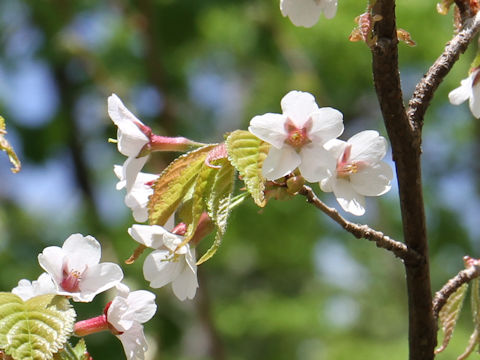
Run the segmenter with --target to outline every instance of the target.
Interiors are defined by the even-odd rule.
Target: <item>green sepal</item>
[[[154,191],[149,200],[148,206],[149,212],[149,223],[152,225],[156,224],[163,226],[171,215],[173,214],[182,200],[193,185],[198,174],[203,165],[208,154],[216,145],[209,145],[185,154],[176,159],[164,170],[155,183],[153,187]]]
[[[435,353],[439,353],[445,350],[448,345],[456,325],[457,321],[462,309],[464,299],[466,295],[468,288],[468,283],[464,283],[452,294],[450,296],[445,304],[442,308],[439,314],[439,319],[442,329],[444,333],[444,337],[441,346],[437,349],[436,349]]]
[[[72,333],[76,314],[70,303],[65,297],[53,295],[42,295],[24,301],[15,294],[2,292],[0,296],[0,349],[15,359],[30,360],[49,360],[63,347]]]
[[[221,168],[216,170],[212,185],[211,190],[208,194],[207,203],[207,208],[208,214],[215,224],[216,230],[215,238],[213,244],[203,256],[198,260],[197,265],[201,264],[211,258],[216,252],[220,245],[226,230],[228,219],[230,213],[234,186],[234,180],[235,168],[225,159],[220,160]]]
[[[249,132],[242,130],[238,130],[231,133],[226,140],[226,144],[229,160],[239,173],[246,186],[247,190],[251,195],[256,204],[261,207],[265,206],[266,202],[264,194],[265,186],[265,180],[262,175],[262,165],[268,153],[269,148],[269,144],[261,140]]]

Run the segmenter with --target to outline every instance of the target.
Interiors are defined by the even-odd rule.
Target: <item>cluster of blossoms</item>
[[[322,190],[326,192],[333,192],[344,210],[355,215],[363,215],[365,211],[365,196],[379,196],[390,190],[393,172],[389,165],[382,161],[387,151],[387,141],[375,131],[363,131],[346,141],[335,139],[343,133],[343,116],[339,111],[328,107],[319,108],[311,94],[298,91],[291,91],[281,99],[282,114],[269,113],[255,117],[250,121],[249,131],[262,140],[271,144],[269,152],[264,162],[262,170],[264,177],[268,180],[276,180],[292,172],[297,168],[305,179],[310,182],[319,182]]]
[[[148,200],[153,191],[152,186],[158,175],[140,172],[146,162],[151,151],[183,151],[198,144],[182,137],[170,138],[153,134],[151,129],[135,117],[124,105],[115,94],[108,98],[108,112],[113,122],[118,127],[117,144],[119,152],[128,157],[123,166],[115,165],[114,171],[118,178],[117,189],[126,189],[125,204],[132,210],[135,221],[141,223],[148,220],[148,212],[147,208]],[[180,300],[193,299],[198,285],[196,271],[196,265],[195,250],[188,244],[179,247],[183,240],[186,229],[183,225],[175,227],[173,216],[164,226],[135,224],[127,230],[134,240],[147,247],[155,250],[147,256],[143,268],[144,278],[149,281],[152,288],[159,288],[171,283],[174,293]]]
[[[83,336],[100,331],[109,330],[120,339],[128,359],[143,359],[147,347],[142,324],[149,320],[156,311],[155,294],[144,290],[130,292],[127,286],[121,283],[124,276],[120,266],[114,263],[100,263],[101,253],[101,246],[95,238],[78,234],[74,234],[66,239],[62,247],[52,246],[45,248],[38,258],[39,264],[45,271],[34,281],[22,279],[12,291],[25,301],[40,295],[53,294],[64,296],[78,302],[90,302],[97,294],[116,287],[118,294],[106,307],[105,314],[99,317],[77,322],[74,329],[76,336]]]
[[[329,107],[319,108],[312,94],[292,90],[281,99],[282,114],[268,113],[253,117],[250,122],[249,132],[271,146],[262,165],[263,180],[279,184],[278,180],[298,172],[306,181],[319,184],[321,191],[333,192],[340,206],[349,213],[359,216],[365,213],[365,196],[381,196],[390,190],[394,171],[383,161],[388,149],[387,140],[374,130],[361,131],[346,141],[337,139],[344,131],[342,112]],[[195,297],[198,286],[195,248],[185,241],[188,226],[183,223],[175,224],[174,215],[163,226],[140,224],[149,221],[148,204],[154,191],[153,186],[160,175],[141,172],[152,151],[184,151],[204,145],[182,137],[166,137],[157,135],[131,113],[114,93],[108,99],[108,114],[118,129],[116,142],[119,152],[127,157],[123,165],[114,165],[114,172],[119,180],[115,188],[126,190],[125,205],[130,208],[136,223],[128,229],[128,234],[143,247],[154,249],[146,256],[142,272],[152,288],[160,288],[171,283],[173,292],[181,301]],[[100,263],[101,249],[97,240],[91,236],[73,234],[66,240],[61,248],[56,246],[47,247],[38,257],[39,264],[46,271],[34,281],[22,279],[11,292],[25,301],[40,295],[53,294],[67,297],[78,302],[91,302],[97,294],[115,288],[118,294],[106,305],[102,315],[75,323],[75,335],[84,336],[107,329],[120,339],[128,359],[144,359],[147,346],[142,324],[151,319],[156,312],[155,295],[146,290],[132,291],[123,282],[123,273],[119,265],[112,263]],[[315,25],[322,13],[329,19],[335,16],[337,9],[337,0],[280,0],[280,9],[283,16],[288,16],[294,25],[308,27]],[[472,69],[469,77],[461,81],[461,86],[449,93],[450,103],[457,105],[469,100],[470,109],[475,117],[480,118],[480,67]],[[218,152],[227,151],[220,145]],[[202,216],[200,222],[210,220]]]
[[[272,145],[262,167],[262,173],[266,181],[276,180],[298,170],[308,182],[319,182],[322,191],[333,192],[343,209],[360,216],[365,210],[365,196],[381,195],[390,189],[390,183],[393,176],[391,168],[382,160],[387,150],[386,140],[375,131],[363,131],[345,142],[337,139],[343,132],[343,115],[337,110],[330,108],[319,108],[311,94],[293,90],[281,100],[282,114],[269,113],[255,117],[250,121],[249,131],[260,139]],[[123,274],[120,267],[113,263],[100,263],[100,245],[93,237],[74,234],[67,239],[62,248],[53,246],[45,249],[39,256],[39,263],[46,272],[35,281],[22,280],[12,292],[25,300],[43,294],[56,294],[66,296],[76,301],[90,302],[97,293],[116,287],[118,294],[106,307],[103,314],[95,318],[78,322],[75,326],[75,332],[79,337],[103,330],[109,330],[121,340],[128,359],[143,359],[147,348],[142,324],[150,319],[156,311],[155,295],[145,290],[131,292],[122,282]],[[183,151],[203,145],[184,138],[169,138],[156,135],[130,112],[115,94],[108,98],[108,113],[118,128],[117,141],[118,150],[127,157],[123,166],[115,165],[114,171],[118,178],[117,189],[126,189],[125,204],[132,210],[134,219],[139,223],[148,221],[148,199],[153,193],[153,185],[159,175],[140,172],[152,151]],[[193,299],[198,287],[195,249],[183,241],[188,227],[183,223],[175,224],[173,215],[164,226],[140,224],[134,224],[128,230],[129,235],[142,246],[153,249],[144,261],[143,270],[144,276],[152,288],[159,288],[171,283],[173,292],[180,300]]]

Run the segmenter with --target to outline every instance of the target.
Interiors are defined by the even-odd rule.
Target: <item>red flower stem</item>
[[[102,315],[89,319],[77,322],[74,326],[74,332],[76,336],[82,337],[91,334],[107,330],[110,330],[107,321],[106,317],[103,313]]]

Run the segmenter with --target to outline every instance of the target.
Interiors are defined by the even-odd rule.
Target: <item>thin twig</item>
[[[463,30],[453,37],[451,41],[446,44],[444,52],[439,56],[435,62],[417,85],[409,104],[409,108],[407,114],[413,126],[418,130],[422,128],[424,115],[435,92],[435,91],[458,59],[461,53],[464,53],[472,39],[480,31],[480,13],[478,13]]]
[[[363,238],[375,242],[378,247],[388,250],[395,254],[395,256],[406,262],[417,262],[421,260],[421,258],[414,250],[410,249],[403,243],[390,238],[382,233],[371,228],[367,225],[362,225],[351,222],[342,217],[337,210],[328,206],[320,200],[309,186],[304,185],[299,193],[307,198],[307,201],[315,206],[322,211],[346,230],[352,234],[357,238]]]
[[[449,297],[463,284],[469,282],[474,279],[480,276],[480,265],[475,265],[461,271],[454,277],[447,282],[435,295],[433,301],[433,310],[435,319],[438,319],[439,314],[442,308],[446,303]]]

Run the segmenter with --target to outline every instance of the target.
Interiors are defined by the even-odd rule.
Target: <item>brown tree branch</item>
[[[385,125],[392,147],[392,155],[395,162],[399,192],[404,238],[406,246],[418,253],[422,260],[415,263],[405,262],[408,299],[409,319],[409,360],[433,360],[436,343],[436,333],[437,329],[432,309],[432,300],[426,228],[421,177],[421,132],[415,130],[415,124],[411,123],[408,117],[404,107],[399,73],[398,58],[398,42],[396,30],[395,7],[395,0],[377,0],[372,9],[373,16],[380,15],[382,20],[375,23],[374,34],[379,41],[371,47],[372,51],[373,74],[375,87]]]
[[[307,198],[307,201],[322,211],[346,230],[352,234],[357,238],[363,238],[375,242],[377,247],[388,250],[395,254],[395,256],[406,262],[415,263],[421,260],[421,257],[413,250],[409,249],[406,245],[387,236],[386,236],[381,232],[375,230],[366,225],[362,225],[351,222],[342,217],[337,210],[328,206],[319,199],[310,187],[304,185],[299,192],[299,193]]]
[[[461,53],[465,52],[469,44],[473,38],[480,30],[480,12],[465,27],[462,31],[455,35],[451,41],[446,44],[444,52],[440,55],[424,76],[422,80],[418,83],[409,104],[409,108],[407,114],[412,124],[419,130],[422,128],[424,115],[436,90],[445,77],[458,59]]]
[[[480,265],[475,265],[461,271],[454,277],[447,282],[435,295],[433,302],[433,310],[435,319],[438,319],[440,312],[442,308],[446,303],[449,297],[462,285],[480,276]]]

